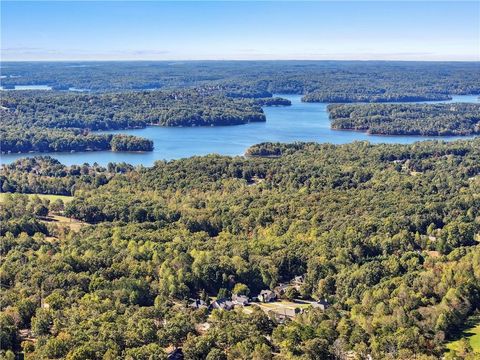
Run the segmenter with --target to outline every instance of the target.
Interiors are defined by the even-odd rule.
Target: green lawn
[[[48,199],[52,202],[58,199],[60,199],[65,203],[69,202],[73,200],[73,197],[71,196],[55,195],[35,194],[24,194],[30,197],[33,196],[38,195],[40,198],[44,199]],[[0,203],[3,202],[8,193],[0,193]]]
[[[458,335],[455,340],[450,342],[445,345],[448,350],[453,350],[458,351],[459,341],[464,338],[468,339],[470,344],[475,352],[480,352],[480,313],[469,318],[466,324],[466,328]]]

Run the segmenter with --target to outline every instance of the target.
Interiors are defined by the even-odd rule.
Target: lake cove
[[[263,107],[268,121],[234,126],[202,127],[168,127],[152,126],[142,129],[112,131],[108,133],[135,135],[153,140],[154,144],[154,151],[134,153],[105,151],[68,153],[44,153],[40,155],[50,155],[67,165],[87,163],[105,165],[111,162],[125,162],[135,165],[151,166],[156,160],[168,160],[214,153],[224,155],[243,155],[246,149],[252,145],[264,142],[312,142],[339,144],[348,143],[355,141],[368,141],[372,143],[395,143],[406,144],[428,139],[447,140],[464,139],[469,137],[453,136],[441,137],[399,136],[381,136],[369,135],[363,132],[331,130],[326,103],[307,103],[301,102],[301,95],[293,95],[275,94],[291,101],[292,106]],[[478,95],[454,95],[451,100],[439,102],[453,103],[458,102],[479,103]],[[3,163],[10,163],[17,159],[38,154],[6,154],[1,156]]]

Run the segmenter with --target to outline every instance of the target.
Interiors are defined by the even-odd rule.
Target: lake
[[[18,90],[16,91],[23,90],[52,90],[52,87],[51,87],[47,85],[16,85],[15,84],[14,89],[5,89],[1,86],[0,85],[0,90],[13,91]]]
[[[152,126],[142,129],[113,131],[108,133],[119,133],[139,136],[154,140],[154,152],[138,153],[128,153],[104,151],[100,152],[54,153],[45,153],[41,155],[50,155],[67,165],[97,162],[103,166],[111,162],[126,162],[136,165],[141,164],[149,167],[157,160],[167,160],[214,153],[225,155],[243,155],[246,149],[251,145],[263,142],[281,142],[312,141],[322,143],[342,144],[357,141],[368,141],[372,143],[398,143],[405,144],[428,139],[455,140],[468,137],[377,136],[360,132],[332,130],[326,109],[328,104],[322,103],[301,103],[301,95],[277,95],[291,100],[293,106],[285,107],[264,107],[267,122],[233,126],[179,128]],[[479,102],[478,95],[453,96],[452,100],[441,102],[467,102],[472,103]],[[36,154],[7,154],[1,156],[3,163],[9,163],[19,158]]]

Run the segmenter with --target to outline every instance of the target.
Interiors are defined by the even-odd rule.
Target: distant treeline
[[[372,134],[395,135],[412,135],[435,136],[462,135],[480,134],[480,104],[451,103],[453,104],[367,104],[357,105],[344,104],[329,105],[328,109],[332,128],[365,131]]]
[[[21,63],[2,63],[2,74],[8,77],[2,79],[2,86],[27,85],[48,85],[57,90],[67,90],[72,87],[96,92],[155,89],[181,89],[187,87],[201,88],[207,93],[236,98],[260,98],[270,97],[272,93],[305,94],[304,101],[339,102],[378,102],[401,101],[439,100],[448,98],[450,94],[480,94],[480,64],[476,62],[392,62],[371,61],[367,62],[349,61],[250,61],[240,62],[218,61],[214,62],[127,62]]]
[[[413,93],[409,92],[389,92],[383,89],[360,89],[360,91],[356,90],[352,91],[345,90],[339,91],[316,91],[308,94],[302,97],[302,101],[307,102],[341,103],[368,102],[375,103],[398,102],[432,101],[448,100],[452,98],[448,94],[428,93],[417,92]]]

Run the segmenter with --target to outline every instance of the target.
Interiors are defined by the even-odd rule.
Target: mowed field
[[[34,196],[38,196],[42,199],[47,199],[51,201],[52,202],[58,199],[60,199],[65,203],[69,202],[73,200],[73,196],[54,195],[36,194],[23,194],[30,197]],[[4,199],[11,193],[0,193],[0,203],[4,201]]]
[[[480,352],[480,314],[478,314],[473,316],[467,321],[466,325],[467,327],[458,335],[457,340],[447,343],[446,348],[450,350],[458,351],[459,349],[461,339],[467,339],[475,352]]]

